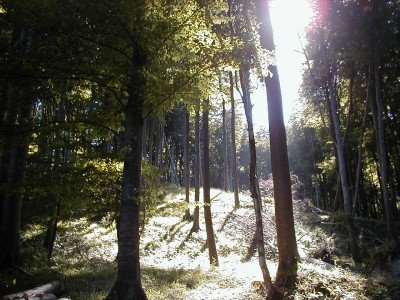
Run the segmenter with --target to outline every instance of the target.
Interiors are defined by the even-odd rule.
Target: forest
[[[282,94],[270,8],[275,0],[0,0],[0,298],[5,299],[105,299],[109,300],[182,299],[400,299],[400,0],[307,0],[313,12],[303,40],[298,36],[303,59],[302,80],[296,111],[284,122]],[[268,104],[264,127],[254,126],[254,91],[261,86],[264,92],[263,101]]]

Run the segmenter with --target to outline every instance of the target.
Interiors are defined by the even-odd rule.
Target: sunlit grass
[[[260,285],[262,278],[255,249],[248,249],[254,234],[254,213],[250,196],[240,195],[241,208],[234,210],[233,195],[216,190],[211,190],[213,221],[220,267],[210,267],[206,245],[206,238],[203,209],[200,205],[200,232],[189,234],[192,224],[182,218],[187,207],[184,200],[184,189],[176,187],[166,187],[166,196],[158,206],[146,225],[141,237],[141,260],[143,285],[150,299],[158,300],[177,299],[248,299],[252,300],[263,299],[264,295]],[[104,299],[114,283],[117,265],[115,259],[117,252],[115,227],[95,223],[89,224],[84,218],[73,222],[60,222],[53,259],[47,261],[46,254],[41,246],[44,236],[44,227],[32,225],[23,233],[22,254],[22,267],[28,274],[21,272],[12,275],[2,274],[0,279],[3,284],[9,285],[8,291],[18,291],[41,285],[54,280],[62,280],[68,289],[66,295],[73,299]],[[355,269],[348,254],[346,234],[336,216],[307,213],[300,210],[295,204],[296,232],[300,255],[303,259],[299,266],[299,281],[292,299],[383,299],[389,295],[398,295],[400,282],[381,269],[371,269],[375,276],[370,276],[366,269]],[[265,201],[263,208],[266,248],[269,269],[272,276],[276,273],[278,255],[272,201]],[[315,259],[309,259],[315,251],[322,248],[329,250],[333,257],[335,265],[330,265]],[[364,228],[375,229],[379,232],[382,228],[379,222],[373,224],[368,220],[357,220]],[[190,210],[193,214],[194,206],[192,202],[194,194],[192,189]],[[252,254],[248,260],[243,260],[249,252]]]

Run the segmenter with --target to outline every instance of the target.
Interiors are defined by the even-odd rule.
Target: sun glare
[[[302,65],[304,61],[304,57],[301,53],[301,47],[299,37],[304,38],[305,29],[310,21],[312,14],[312,10],[307,0],[299,0],[295,1],[289,0],[275,0],[270,2],[270,11],[276,48],[277,61],[279,72],[282,94],[283,107],[285,123],[289,121],[290,114],[296,111],[296,101],[298,98],[298,91],[301,83],[302,73]],[[256,91],[253,96],[254,102],[258,109],[253,109],[254,119],[256,126],[268,127],[266,117],[267,113],[267,109],[265,97],[265,87]]]

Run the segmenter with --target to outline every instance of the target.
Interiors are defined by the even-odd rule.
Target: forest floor
[[[225,299],[263,299],[262,278],[255,249],[250,248],[255,229],[254,212],[251,198],[247,195],[240,194],[241,208],[233,210],[233,195],[215,189],[211,190],[213,222],[219,258],[219,267],[210,267],[206,245],[206,237],[203,212],[200,208],[200,229],[198,233],[189,234],[193,223],[183,220],[185,206],[183,190],[179,188],[168,188],[164,202],[155,208],[156,214],[148,219],[141,238],[141,264],[143,285],[150,299],[159,300],[188,299],[198,300]],[[381,247],[373,246],[380,238],[369,231],[363,247],[368,253],[369,260],[361,267],[355,267],[348,256],[348,249],[343,226],[331,215],[313,210],[300,199],[294,203],[295,211],[296,234],[301,261],[299,265],[299,281],[291,299],[400,299],[400,283],[399,270],[395,270],[394,263],[389,265],[373,258],[383,254]],[[23,236],[24,254],[30,260],[23,262],[21,271],[11,275],[1,274],[1,283],[0,288],[8,292],[22,290],[43,284],[60,278],[67,287],[66,295],[73,299],[103,299],[112,286],[116,272],[116,232],[114,228],[79,220],[72,223],[61,223],[52,259],[49,263],[45,258],[45,254],[36,249],[43,236],[43,228],[32,226]],[[263,214],[268,267],[272,276],[276,273],[278,253],[277,254],[273,203],[266,200],[263,205]],[[191,200],[195,196],[191,192]],[[191,213],[194,207],[190,205]]]

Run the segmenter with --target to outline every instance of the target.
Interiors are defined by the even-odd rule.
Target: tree
[[[208,247],[210,264],[218,266],[218,257],[217,253],[214,233],[212,221],[211,209],[210,186],[210,178],[209,155],[209,114],[208,107],[206,107],[203,112],[202,122],[203,132],[203,162],[204,166],[203,175],[203,183],[204,205],[204,212],[206,229],[207,237],[207,245]],[[206,105],[208,105],[208,101],[206,101]]]
[[[31,137],[30,126],[32,125],[35,100],[36,86],[33,80],[28,76],[24,77],[23,74],[30,74],[36,71],[31,62],[36,53],[34,41],[34,33],[30,19],[22,20],[19,16],[22,12],[20,4],[7,3],[4,8],[8,10],[16,17],[12,22],[10,39],[7,43],[6,51],[11,57],[11,61],[4,60],[4,70],[9,77],[3,95],[2,107],[0,111],[1,123],[6,129],[2,132],[1,155],[1,175],[0,210],[0,241],[3,246],[0,251],[0,267],[12,267],[17,264],[19,251],[19,232],[21,224],[22,188],[24,181],[29,146]]]
[[[266,264],[265,255],[264,238],[262,216],[261,197],[258,186],[258,180],[256,172],[257,163],[256,148],[253,126],[252,115],[252,107],[249,89],[249,70],[239,70],[240,76],[240,81],[242,89],[243,102],[248,128],[248,135],[250,155],[250,170],[249,174],[250,184],[250,190],[255,212],[256,220],[256,227],[255,238],[257,242],[257,247],[260,267],[263,275],[264,284],[266,288],[268,297],[270,299],[275,299],[277,296],[275,288],[272,282],[268,268]]]
[[[223,150],[224,156],[223,154],[224,160],[224,191],[228,192],[229,185],[228,164],[228,139],[226,127],[226,116],[225,101],[225,97],[221,90],[222,98],[222,121],[223,119],[222,126],[222,131],[223,139],[222,137],[223,145]]]
[[[295,235],[291,189],[287,150],[286,135],[283,118],[282,103],[278,70],[276,65],[269,66],[270,76],[264,78],[267,91],[268,111],[272,168],[275,206],[275,211],[279,257],[279,262],[276,280],[277,286],[290,286],[294,284],[297,274],[297,267],[298,255]],[[275,51],[271,21],[269,11],[269,0],[256,0],[256,6],[257,16],[260,23],[260,39],[261,45],[265,50],[273,52]]]
[[[191,231],[192,232],[198,232],[199,228],[199,205],[200,183],[200,123],[199,108],[197,108],[195,114],[195,168],[194,172],[195,190],[195,207],[193,217],[193,225]]]
[[[239,200],[238,185],[237,163],[236,144],[236,139],[235,121],[236,119],[235,114],[235,110],[234,87],[234,83],[232,71],[230,71],[229,74],[230,90],[231,112],[231,133],[232,147],[231,156],[232,168],[231,166],[233,177],[233,182],[234,198],[235,208],[239,208],[240,204]]]
[[[350,238],[351,251],[354,262],[359,263],[361,262],[360,249],[359,251],[358,241],[353,223],[352,214],[352,209],[350,189],[347,176],[347,172],[344,149],[344,138],[340,128],[340,122],[338,114],[338,109],[337,96],[334,89],[333,82],[333,76],[326,52],[325,48],[325,54],[326,74],[328,89],[328,98],[329,104],[332,114],[332,122],[334,130],[334,141],[338,159],[340,180],[343,195],[344,205],[344,210],[349,223],[348,228],[349,240]]]
[[[124,133],[124,146],[123,144],[124,165],[122,179],[120,213],[118,225],[118,268],[116,281],[107,297],[108,300],[117,299],[148,299],[141,285],[139,253],[140,205],[142,148],[143,117],[143,107],[145,102],[146,92],[145,88],[146,82],[144,68],[148,59],[146,48],[138,43],[140,35],[138,32],[133,32],[136,43],[133,49],[131,59],[132,64],[129,69],[128,96],[125,108]],[[135,9],[131,12],[134,14],[136,22],[135,26],[137,30],[142,19],[143,21],[145,10],[145,2],[141,0],[135,1]]]
[[[382,194],[385,210],[387,233],[388,242],[397,243],[395,233],[394,235],[393,220],[393,205],[391,204],[392,200],[390,199],[388,187],[389,187],[388,176],[387,149],[385,141],[385,131],[383,119],[385,114],[381,97],[381,81],[379,69],[380,68],[378,38],[378,30],[376,24],[373,29],[372,38],[373,42],[373,61],[374,71],[375,93],[375,97],[371,97],[371,99],[375,99],[375,103],[371,103],[371,111],[375,114],[374,119],[376,131],[379,162],[380,177]],[[380,8],[379,7],[378,2],[375,2],[373,8],[379,13]]]
[[[190,131],[189,120],[190,119],[189,112],[185,109],[184,116],[184,134],[183,138],[184,148],[184,174],[185,196],[185,200],[187,203],[187,209],[185,213],[184,219],[187,220],[191,220],[191,216],[189,208],[190,185],[190,167],[189,146],[190,148],[189,139],[189,129]]]

